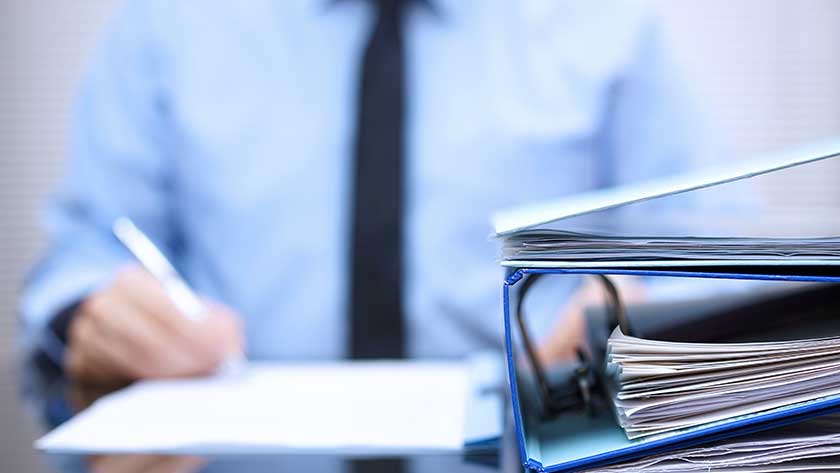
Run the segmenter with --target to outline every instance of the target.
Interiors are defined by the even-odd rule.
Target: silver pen
[[[207,308],[187,284],[169,261],[151,240],[127,217],[120,217],[113,223],[112,230],[117,239],[125,246],[149,273],[158,280],[173,303],[184,316],[194,321],[204,320],[207,316]],[[240,366],[245,360],[244,355],[238,354],[226,358],[220,367],[220,371],[229,371]]]

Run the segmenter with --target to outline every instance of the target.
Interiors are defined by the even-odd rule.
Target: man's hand
[[[242,352],[244,345],[241,326],[236,316],[229,310],[218,305],[208,304],[207,319],[200,321],[193,321],[183,316],[169,299],[162,286],[147,272],[139,266],[130,266],[121,271],[110,286],[92,295],[80,305],[68,329],[68,345],[64,361],[67,371],[72,378],[82,382],[111,383],[147,378],[195,376],[211,373],[227,355]]]
[[[89,459],[90,472],[95,473],[192,473],[200,470],[206,462],[201,457],[185,456],[143,455],[108,455],[106,456],[96,456]]]

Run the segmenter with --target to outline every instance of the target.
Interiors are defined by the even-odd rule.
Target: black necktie
[[[352,276],[350,296],[350,356],[355,359],[394,358],[404,357],[404,338],[402,304],[402,227],[404,164],[404,97],[402,15],[406,0],[375,0],[377,18],[364,54],[361,74],[355,149],[355,169],[352,242]]]
[[[361,74],[355,149],[355,166],[352,251],[352,276],[350,298],[350,356],[355,359],[399,358],[404,356],[404,336],[402,310],[402,247],[404,99],[403,88],[403,50],[401,16],[405,2],[401,0],[376,0],[377,19],[364,54]],[[349,470],[354,473],[380,473],[405,471],[401,460],[356,460],[349,463]]]

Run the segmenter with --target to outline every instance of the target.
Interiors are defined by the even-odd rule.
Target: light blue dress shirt
[[[355,110],[361,56],[374,16],[371,2],[314,0],[193,1],[189,0],[130,1],[117,16],[94,57],[75,108],[69,171],[47,214],[50,247],[28,281],[22,300],[23,331],[30,346],[43,338],[45,324],[63,308],[108,283],[117,269],[132,260],[109,233],[110,224],[120,215],[128,215],[165,250],[198,292],[233,307],[245,320],[249,357],[256,359],[331,359],[345,354],[350,196]],[[454,356],[500,344],[502,331],[500,299],[503,273],[498,265],[498,245],[490,239],[489,215],[496,208],[674,172],[689,165],[705,146],[692,107],[670,62],[656,19],[642,1],[436,0],[413,6],[406,18],[407,78],[407,167],[405,301],[410,353],[414,356]]]

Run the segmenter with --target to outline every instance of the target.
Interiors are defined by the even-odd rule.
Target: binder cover
[[[551,246],[542,234],[530,241],[524,236],[527,232],[554,231],[562,234],[562,227],[553,223],[576,217],[593,214],[606,210],[720,185],[840,156],[840,141],[835,140],[811,145],[756,160],[737,162],[669,177],[615,187],[595,190],[556,200],[523,205],[497,211],[492,217],[496,238],[503,239],[506,251],[531,253]],[[651,242],[644,243],[654,255],[634,258],[632,251],[640,252],[640,248],[633,248],[624,258],[616,256],[586,259],[581,254],[565,259],[561,256],[547,257],[510,256],[502,258],[501,265],[513,268],[550,268],[555,267],[574,268],[609,268],[618,266],[642,268],[696,266],[780,266],[784,265],[839,266],[840,260],[836,255],[811,254],[790,250],[800,244],[803,251],[816,242],[809,238],[779,238],[779,244],[792,254],[781,257],[768,257],[764,251],[751,256],[748,249],[741,249],[748,254],[723,257],[713,251],[708,252],[707,257],[681,256],[679,250],[669,256],[653,256],[662,249]],[[581,235],[588,255],[596,246],[588,238],[603,239],[605,235]],[[650,234],[643,236],[634,235],[627,238],[645,239],[659,237]],[[683,234],[674,240],[683,243],[693,238]],[[768,243],[760,238],[744,238],[750,240]],[[598,244],[607,246],[602,239]],[[674,242],[669,241],[664,245],[669,246]],[[707,244],[714,245],[713,238]]]
[[[505,280],[503,292],[505,338],[508,372],[516,431],[523,465],[530,470],[542,472],[562,472],[594,467],[642,457],[653,454],[781,426],[840,411],[840,396],[827,397],[704,425],[673,434],[632,441],[627,439],[620,427],[616,425],[611,412],[593,418],[584,413],[572,413],[547,421],[538,421],[523,401],[522,376],[516,362],[518,353],[511,322],[511,299],[517,296],[510,292],[526,274],[583,274],[632,275],[652,277],[679,277],[840,283],[840,271],[834,274],[824,274],[799,267],[788,271],[756,273],[731,272],[723,268],[718,271],[618,268],[556,268],[548,269],[532,268],[513,271]]]
[[[833,140],[813,144],[752,160],[725,164],[721,166],[653,180],[591,191],[551,201],[539,202],[502,209],[494,213],[492,220],[496,236],[501,237],[522,230],[530,229],[561,220],[640,202],[701,189],[750,178],[760,175],[840,156],[840,141]]]

